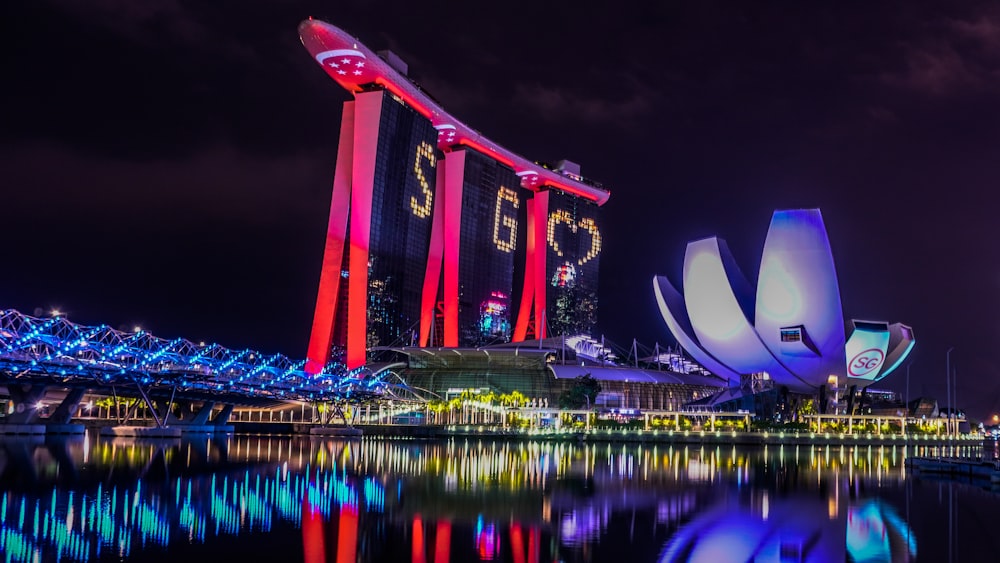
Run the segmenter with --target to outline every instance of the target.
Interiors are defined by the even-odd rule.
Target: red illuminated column
[[[428,259],[424,281],[421,304],[420,338],[419,345],[427,347],[430,343],[430,334],[434,321],[434,316],[440,280],[444,248],[444,201],[446,166],[438,166],[436,175],[435,196]]]
[[[546,232],[548,217],[548,208],[549,192],[537,192],[527,203],[527,232],[525,272],[524,284],[512,341],[517,342],[526,340],[533,305],[535,332],[535,338],[542,339],[546,334],[546,255],[547,251]]]
[[[534,198],[535,205],[533,211],[535,215],[534,223],[531,227],[534,231],[533,261],[534,301],[534,316],[536,327],[536,338],[543,340],[546,336],[546,258],[548,248],[546,234],[548,219],[548,213],[549,191],[537,192]]]
[[[445,154],[444,163],[445,184],[443,197],[444,203],[444,245],[443,262],[444,316],[444,335],[443,344],[447,347],[457,347],[459,342],[459,304],[458,300],[459,285],[460,236],[462,213],[462,200],[466,155],[466,151],[454,151]]]
[[[523,288],[512,339],[513,342],[521,342],[526,339],[531,313],[535,286],[534,279],[534,268],[535,264],[534,257],[536,244],[534,223],[535,219],[534,209],[535,199],[528,199],[526,208],[527,214],[525,266]]]
[[[342,120],[328,226],[318,293],[307,355],[306,372],[314,375],[319,373],[329,359],[331,341],[336,315],[336,308],[339,295],[344,247],[346,239],[350,200],[354,137],[354,102],[345,102],[343,109]]]
[[[375,165],[383,92],[375,91],[357,94],[355,100],[356,108],[353,143],[352,184],[350,210],[350,245],[348,291],[348,315],[346,363],[349,370],[364,365],[366,359],[367,327],[368,274],[370,233]]]

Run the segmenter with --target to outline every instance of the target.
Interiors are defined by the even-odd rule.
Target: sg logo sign
[[[871,348],[857,354],[851,360],[848,366],[849,375],[853,377],[863,377],[867,376],[878,369],[881,365],[884,359],[884,355],[883,351],[877,348]]]

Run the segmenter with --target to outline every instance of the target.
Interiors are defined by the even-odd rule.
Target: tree
[[[565,409],[579,409],[585,407],[588,409],[592,408],[596,401],[596,397],[602,390],[600,383],[588,373],[584,375],[576,377],[571,388],[561,394],[559,398],[559,407]]]

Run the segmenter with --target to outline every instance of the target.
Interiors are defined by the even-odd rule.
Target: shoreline
[[[239,434],[347,439],[374,438],[406,440],[447,440],[457,438],[595,443],[613,443],[757,446],[779,445],[836,446],[921,446],[944,447],[973,446],[993,448],[997,443],[991,438],[974,434],[949,435],[882,433],[842,433],[774,430],[766,431],[739,431],[610,429],[570,430],[505,428],[493,426],[463,425],[369,425],[315,424],[280,422],[231,422],[225,425],[170,425],[170,436],[176,438],[181,436]],[[131,435],[125,430],[148,431],[144,434],[155,434],[156,427],[140,425],[122,426],[81,419],[77,435],[82,435],[84,428],[104,434]],[[36,425],[29,434],[42,436],[58,434],[58,428]],[[14,439],[14,431],[5,435]]]
[[[994,440],[975,435],[941,436],[925,434],[823,433],[792,431],[679,431],[620,429],[592,429],[588,431],[565,431],[526,429],[513,429],[468,425],[431,426],[427,425],[355,425],[361,434],[356,437],[396,439],[423,439],[432,440],[458,438],[468,438],[599,443],[701,444],[712,445],[837,445],[892,446],[910,445],[941,446],[982,446],[987,443],[992,444]],[[310,429],[319,425],[291,423],[232,423],[235,434],[310,435]],[[348,428],[342,425],[328,425],[329,429]]]

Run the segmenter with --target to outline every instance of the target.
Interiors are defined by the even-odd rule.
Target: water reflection
[[[471,441],[436,443],[373,440],[347,441],[246,436],[148,442],[92,436],[77,438],[0,440],[0,551],[6,561],[121,559],[175,560],[179,555],[298,559],[311,563],[387,560],[443,563],[453,561],[675,561],[912,561],[919,545],[926,560],[977,560],[976,543],[942,542],[940,529],[957,529],[949,513],[995,514],[1000,502],[988,488],[914,479],[903,468],[907,455],[939,453],[914,447],[775,447],[750,449]],[[974,447],[941,450],[947,455],[977,455]],[[923,509],[911,519],[910,502]]]

